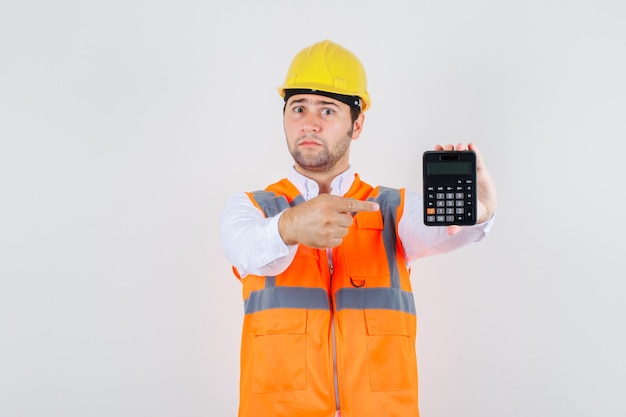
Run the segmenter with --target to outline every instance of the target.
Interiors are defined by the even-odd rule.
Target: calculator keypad
[[[425,205],[426,209],[425,218],[427,224],[439,225],[454,224],[475,224],[475,209],[474,205],[475,197],[475,186],[472,179],[463,178],[455,180],[453,183],[444,185],[428,185],[425,190]]]

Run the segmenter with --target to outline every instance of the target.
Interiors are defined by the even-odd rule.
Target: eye
[[[331,115],[335,113],[336,112],[332,109],[328,108],[324,108],[322,111],[322,115]]]
[[[303,107],[299,106],[295,106],[293,109],[293,112],[296,113],[302,113],[304,111]]]

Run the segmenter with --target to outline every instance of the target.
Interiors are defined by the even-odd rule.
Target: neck
[[[338,176],[347,170],[348,166],[343,167],[339,168],[338,167],[328,172],[316,172],[307,170],[296,164],[295,169],[301,174],[314,181],[318,184],[320,194],[330,194],[332,181]]]

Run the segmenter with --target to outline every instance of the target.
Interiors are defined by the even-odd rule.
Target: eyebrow
[[[294,104],[311,103],[315,105],[327,105],[334,106],[339,109],[339,106],[334,102],[321,99],[313,100],[306,98],[299,98],[301,99],[296,99],[291,102],[290,105]]]

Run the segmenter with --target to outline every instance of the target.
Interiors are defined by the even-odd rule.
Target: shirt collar
[[[319,187],[316,182],[296,171],[295,167],[292,166],[288,173],[287,179],[292,182],[301,193],[305,200],[311,199],[319,195]],[[350,165],[348,169],[333,179],[331,183],[331,195],[342,196],[349,190],[353,183],[355,178],[355,172]]]

